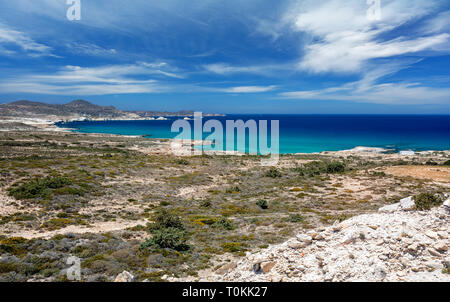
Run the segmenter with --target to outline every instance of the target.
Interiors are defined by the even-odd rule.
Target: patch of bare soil
[[[422,179],[428,179],[441,182],[450,182],[450,167],[434,166],[396,166],[394,167],[390,167],[385,170],[386,173],[396,176],[404,177],[409,176]]]
[[[95,223],[88,226],[72,225],[66,227],[61,229],[49,231],[35,230],[23,230],[7,234],[11,237],[22,237],[27,239],[42,238],[46,239],[54,237],[56,235],[62,235],[70,233],[78,234],[91,233],[103,233],[108,232],[119,231],[134,227],[140,225],[144,225],[148,222],[145,220],[131,221],[122,220],[118,221],[111,221]]]

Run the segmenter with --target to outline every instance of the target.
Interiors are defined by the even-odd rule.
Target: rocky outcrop
[[[134,280],[134,276],[130,273],[128,271],[124,271],[118,275],[114,281],[115,282],[133,282]]]
[[[449,251],[450,211],[447,200],[444,205],[426,212],[412,211],[412,198],[406,198],[396,205],[395,210],[383,211],[373,214],[357,216],[338,224],[329,227],[302,233],[280,245],[274,245],[263,251],[248,255],[237,263],[237,266],[225,274],[211,276],[202,281],[450,281],[448,270],[450,263]]]
[[[416,207],[415,203],[412,196],[410,196],[410,197],[402,199],[401,199],[399,203],[397,203],[380,208],[378,211],[382,213],[391,213],[402,210],[405,211],[411,211],[415,209]]]

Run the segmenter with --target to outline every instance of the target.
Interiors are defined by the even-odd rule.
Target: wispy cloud
[[[432,15],[439,6],[439,1],[424,1],[388,0],[382,1],[381,12],[382,20],[370,20],[366,14],[367,8],[366,1],[345,1],[331,0],[318,2],[306,0],[295,4],[285,17],[290,21],[294,30],[305,34],[310,39],[303,42],[303,53],[297,66],[301,70],[318,74],[328,73],[337,76],[341,74],[353,74],[361,76],[360,80],[316,90],[300,90],[280,93],[279,97],[286,99],[311,100],[331,100],[386,104],[448,104],[450,99],[450,89],[428,86],[420,82],[404,79],[398,82],[382,81],[386,76],[395,74],[404,68],[408,68],[421,60],[406,59],[405,55],[421,58],[443,54],[450,51],[450,40],[448,12]],[[410,31],[407,35],[401,28],[408,25]],[[426,17],[425,23],[420,19]]]
[[[317,100],[348,101],[362,103],[390,104],[405,105],[432,104],[450,104],[450,88],[431,87],[418,82],[402,82],[398,83],[386,82],[379,83],[381,78],[387,75],[394,73],[401,67],[397,66],[391,66],[376,69],[369,72],[360,80],[348,83],[338,86],[334,86],[322,89],[312,90],[303,90],[279,93],[278,96],[282,99],[305,100]]]
[[[407,105],[428,104],[448,104],[450,97],[450,89],[446,88],[439,88],[423,86],[419,83],[386,83],[374,85],[367,89],[363,92],[358,90],[356,83],[350,83],[343,86],[333,87],[321,90],[299,91],[282,93],[278,96],[285,99],[308,100],[321,100],[344,101],[348,101],[364,103],[387,104]]]
[[[242,66],[234,65],[223,63],[217,63],[213,64],[208,64],[203,66],[204,71],[208,73],[212,73],[225,76],[239,74],[250,74],[266,76],[273,76],[282,71],[285,72],[292,72],[293,70],[292,64],[281,63],[277,64],[266,64]]]
[[[231,93],[259,93],[271,91],[277,88],[276,87],[276,86],[271,85],[273,86],[241,86],[228,88],[223,90],[224,92]]]
[[[112,49],[104,48],[95,44],[89,43],[83,43],[74,42],[70,43],[67,43],[66,46],[69,51],[73,53],[78,54],[92,56],[107,56],[116,55],[118,50],[111,48]]]
[[[431,13],[437,6],[435,1],[426,1],[422,0],[412,1],[403,0],[389,1],[382,1],[381,14],[382,18],[378,21],[367,18],[366,12],[368,7],[365,1],[350,0],[346,1],[331,0],[329,1],[304,1],[291,10],[289,17],[295,30],[303,32],[311,37],[310,42],[304,44],[304,55],[299,64],[300,68],[314,73],[333,72],[342,73],[360,72],[365,70],[372,59],[385,58],[401,55],[412,54],[427,50],[433,50],[449,41],[450,35],[444,32],[414,33],[406,36],[394,31],[409,22],[415,21]]]
[[[52,53],[52,48],[46,45],[39,43],[35,41],[25,33],[11,28],[4,24],[0,23],[0,53],[6,55],[13,55],[18,53],[17,48],[20,48],[21,53],[25,53],[27,55],[32,57],[47,56],[54,56]]]
[[[163,68],[168,68],[166,63],[139,63],[128,65],[116,65],[86,68],[77,66],[67,66],[53,74],[33,74],[20,77],[6,79],[0,82],[0,89],[5,93],[31,93],[55,95],[98,95],[113,94],[136,93],[153,93],[166,91],[168,85],[161,84],[161,82],[154,79],[155,76],[172,77],[179,77],[175,74],[163,71]]]

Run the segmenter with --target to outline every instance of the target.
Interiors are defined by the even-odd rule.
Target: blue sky
[[[122,109],[166,110],[199,110],[205,112],[238,113],[450,113],[450,5],[448,1],[413,0],[381,0],[379,18],[373,18],[371,0],[323,1],[279,0],[163,0],[81,0],[81,21],[69,21],[65,15],[69,7],[65,0],[6,0],[0,2],[0,103],[23,99],[56,103],[62,103],[81,98],[102,105],[113,105]]]

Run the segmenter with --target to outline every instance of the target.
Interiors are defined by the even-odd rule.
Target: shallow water
[[[378,147],[396,150],[413,150],[417,151],[430,150],[450,150],[450,116],[404,115],[229,115],[225,117],[204,117],[203,123],[211,119],[219,120],[222,124],[224,129],[226,120],[278,120],[280,127],[279,133],[280,153],[309,153],[325,151],[334,151],[351,149],[357,146]],[[145,135],[152,138],[174,138],[179,134],[171,132],[171,124],[179,118],[173,117],[166,121],[91,121],[60,123],[59,126],[73,128],[78,132],[89,133],[102,133],[128,135]],[[248,137],[245,150],[249,152]],[[206,138],[210,133],[204,133],[202,138]],[[192,126],[195,121],[188,121]],[[227,136],[224,132],[224,141]],[[270,137],[270,125],[268,131]],[[225,149],[221,144],[221,149]]]

